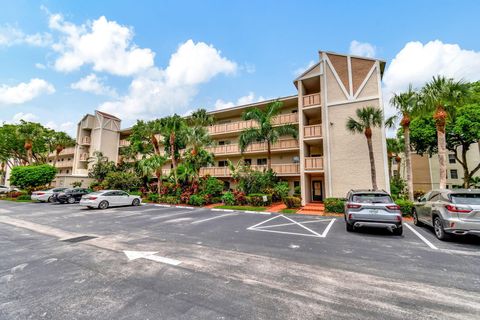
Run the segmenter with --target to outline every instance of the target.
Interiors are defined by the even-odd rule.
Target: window
[[[67,168],[66,173],[69,174],[69,170]]]
[[[300,185],[300,181],[294,181],[293,185],[294,183],[294,188],[301,186]]]
[[[290,112],[292,113],[298,113],[298,109],[295,109]]]
[[[458,171],[456,169],[452,169],[451,171],[450,169],[450,173],[451,179],[458,179]]]
[[[257,165],[267,165],[267,159],[265,158],[261,158],[257,159]]]
[[[455,155],[451,154],[450,155],[449,153],[448,158],[450,164],[455,164],[456,162]]]
[[[252,162],[252,159],[244,159],[244,164],[247,166],[251,166]]]
[[[299,156],[295,156],[292,158],[292,162],[295,163],[300,163],[300,157]]]
[[[220,167],[224,167],[228,166],[228,164],[227,160],[222,160],[218,161],[218,166]]]
[[[227,141],[220,141],[219,140],[218,145],[229,145],[231,143],[228,139]]]

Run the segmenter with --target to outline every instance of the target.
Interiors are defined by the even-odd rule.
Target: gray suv
[[[437,238],[441,240],[447,240],[454,235],[462,235],[471,234],[480,236],[480,190],[462,189],[439,189],[431,191],[419,199],[415,204],[412,212],[414,224],[418,226],[424,224],[433,227]]]
[[[390,196],[386,191],[380,190],[351,190],[347,195],[345,206],[345,214],[346,230],[350,232],[353,231],[357,227],[376,227],[387,228],[396,235],[402,235],[403,231],[402,222],[402,214],[399,206],[395,204]]]

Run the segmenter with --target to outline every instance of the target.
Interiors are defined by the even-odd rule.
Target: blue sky
[[[22,118],[41,122],[51,127],[73,132],[74,124],[86,113],[100,108],[124,118],[124,127],[132,124],[136,118],[152,118],[176,112],[182,115],[198,107],[217,108],[297,93],[292,83],[296,74],[318,58],[318,50],[371,55],[387,60],[388,66],[384,79],[384,92],[386,101],[391,93],[403,89],[410,82],[419,87],[433,75],[439,73],[468,80],[477,80],[480,74],[480,43],[477,35],[480,6],[479,1],[366,1],[362,2],[304,1],[38,1],[18,1],[1,2],[0,24],[0,121],[14,122]]]

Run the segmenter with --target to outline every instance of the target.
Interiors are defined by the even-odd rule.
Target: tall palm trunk
[[[397,177],[400,177],[401,175],[401,158],[398,154],[396,158],[397,166]]]
[[[267,141],[267,170],[271,170],[271,145],[269,141]]]
[[[177,169],[177,166],[175,154],[175,135],[173,132],[170,136],[170,141],[169,139],[170,144],[170,148],[172,163],[173,170],[174,174],[175,182],[177,183],[178,181],[176,167]]]
[[[410,201],[414,201],[413,179],[410,148],[410,131],[409,126],[404,126],[404,151],[405,155],[406,171],[407,181],[408,197]]]
[[[373,150],[372,139],[372,133],[371,128],[367,128],[365,131],[365,135],[367,139],[367,143],[368,147],[370,162],[371,170],[371,174],[372,186],[373,190],[377,190],[378,189],[377,185],[376,176],[376,172],[374,156]]]
[[[156,170],[157,184],[157,192],[159,196],[161,195],[162,179],[161,180],[162,174],[162,169],[158,170]]]
[[[158,155],[160,155],[160,149],[158,140],[153,133],[151,136],[151,141],[154,149],[154,153]]]
[[[439,184],[439,189],[446,189],[447,171],[446,164],[447,166],[446,142],[446,133],[445,135],[446,118],[447,114],[443,107],[444,106],[439,106],[434,114],[434,118],[436,122],[437,136],[438,146],[439,168],[440,179]]]
[[[32,165],[33,156],[32,147],[32,142],[29,140],[27,140],[24,145],[25,151],[26,149],[28,164]]]

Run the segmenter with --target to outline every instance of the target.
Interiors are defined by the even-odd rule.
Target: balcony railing
[[[240,148],[238,144],[229,144],[225,145],[221,145],[213,147],[207,148],[208,151],[213,153],[217,155],[240,154]],[[281,139],[271,146],[271,151],[284,150],[294,150],[299,148],[298,140],[293,139]],[[267,152],[267,143],[253,143],[247,147],[244,153],[263,152]]]
[[[84,136],[81,140],[81,144],[84,145],[90,145],[91,141],[90,137],[88,136]]]
[[[314,93],[316,94],[312,94],[303,96],[303,107],[307,107],[321,104],[321,98],[319,93]]]
[[[90,157],[88,153],[83,153],[81,154],[80,155],[80,161],[88,161],[89,157]]]
[[[304,138],[310,138],[321,137],[322,135],[322,128],[321,124],[317,124],[319,125],[313,125],[305,126],[304,129]]]
[[[246,121],[237,121],[228,123],[220,124],[213,125],[208,128],[208,132],[213,135],[215,134],[219,134],[233,132],[237,132],[247,128],[253,127],[257,125],[255,121],[251,120]],[[273,124],[278,125],[292,123],[298,123],[298,117],[297,113],[291,113],[289,114],[282,114],[273,119]]]
[[[271,168],[275,172],[280,176],[291,175],[297,175],[300,173],[299,164],[293,163],[286,164],[272,164]],[[230,177],[230,171],[228,167],[203,167],[200,171],[200,175],[204,176],[205,175],[210,175],[216,177]],[[252,165],[249,167],[255,170],[262,171],[267,169],[267,165]]]
[[[73,167],[73,161],[57,161],[55,165],[56,167],[61,168],[69,167]]]
[[[130,141],[122,139],[121,141],[120,139],[119,146],[122,147],[126,147],[130,146]]]
[[[323,157],[305,157],[305,170],[323,170]]]

